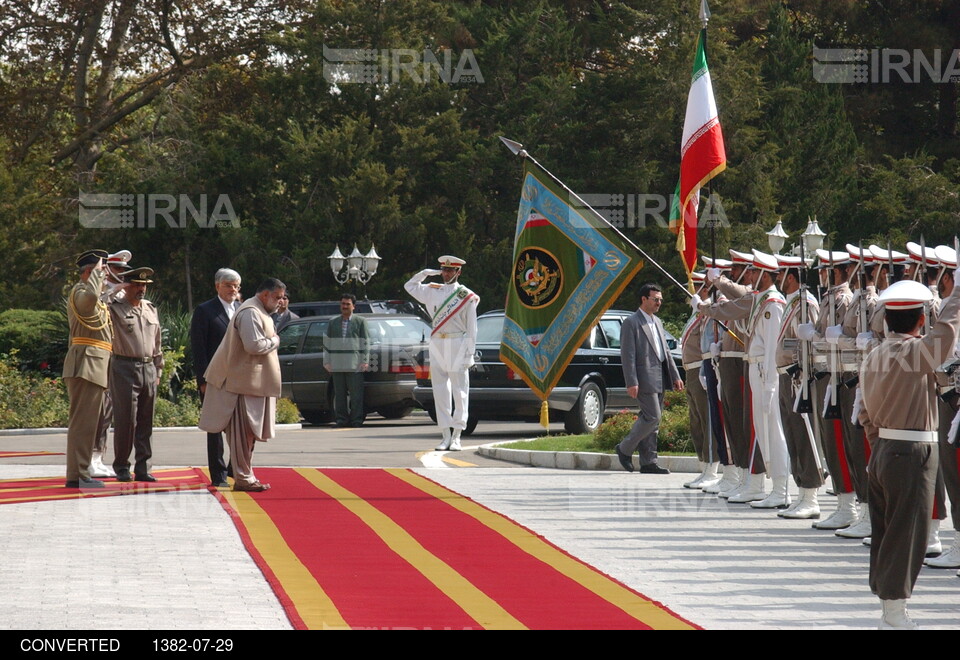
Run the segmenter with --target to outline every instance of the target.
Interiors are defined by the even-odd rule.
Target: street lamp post
[[[333,253],[328,257],[333,275],[338,284],[345,284],[349,281],[353,280],[365,286],[368,281],[375,275],[381,258],[376,252],[373,245],[366,255],[361,254],[355,243],[353,251],[346,257],[341,253],[337,244]]]
[[[779,218],[774,228],[770,231],[765,233],[768,237],[768,243],[773,253],[778,255],[789,235],[784,230],[782,226],[782,222]]]

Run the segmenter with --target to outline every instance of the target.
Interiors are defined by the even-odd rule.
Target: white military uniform
[[[433,283],[423,283],[426,278],[441,274],[437,269],[423,269],[404,284],[406,291],[425,306],[433,319],[433,328],[429,350],[431,379],[438,426],[444,431],[444,440],[448,440],[449,429],[453,429],[453,434],[458,444],[460,431],[466,428],[468,413],[469,383],[469,369],[474,363],[474,355],[477,332],[477,308],[480,297],[456,281],[449,284]],[[460,267],[464,261],[453,257],[444,256],[440,258],[441,265],[447,267]]]

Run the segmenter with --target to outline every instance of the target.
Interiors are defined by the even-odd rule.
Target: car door
[[[620,354],[622,317],[606,317],[601,320],[598,328],[604,339],[606,350],[605,356],[609,359],[605,364],[606,368],[604,372],[607,385],[607,407],[614,409],[631,408],[636,406],[636,401],[628,396],[622,369],[622,363]]]
[[[295,402],[299,406],[312,410],[319,410],[328,408],[328,392],[330,376],[323,365],[323,340],[328,322],[328,319],[310,323],[304,337],[300,351],[297,355],[287,358],[293,361],[292,370],[293,376],[291,386]]]

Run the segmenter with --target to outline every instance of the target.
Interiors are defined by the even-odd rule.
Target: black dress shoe
[[[616,454],[618,458],[620,463],[625,470],[629,472],[634,472],[635,469],[632,462],[632,457],[626,455],[622,453],[618,443],[615,447]]]
[[[116,469],[116,477],[117,481],[122,482],[131,482],[133,479],[129,469]]]
[[[95,489],[104,488],[105,486],[103,481],[92,479],[84,479],[82,478],[78,480],[69,480],[65,482],[65,488]]]
[[[655,463],[650,465],[641,466],[640,473],[647,474],[670,474],[669,470],[658,465]]]
[[[135,480],[139,482],[156,482],[157,480],[155,477],[148,473],[144,474],[139,474],[135,475]]]

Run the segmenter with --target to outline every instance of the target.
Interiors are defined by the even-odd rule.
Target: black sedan
[[[637,410],[636,401],[628,396],[621,367],[620,346],[621,323],[633,312],[610,309],[601,319],[578,350],[548,399],[551,421],[563,421],[566,430],[571,433],[586,433],[594,431],[606,417],[622,410]],[[500,345],[503,333],[504,311],[494,311],[478,316],[478,334],[476,348],[476,363],[470,373],[469,416],[465,434],[472,433],[479,420],[509,420],[538,421],[541,402],[517,374],[500,361]],[[435,420],[435,405],[428,371],[424,370],[418,377],[414,397]],[[677,340],[667,332],[668,347],[679,369],[681,360]]]
[[[388,313],[358,314],[366,319],[370,336],[370,367],[364,376],[364,407],[366,413],[375,412],[386,418],[393,419],[407,416],[417,404],[413,396],[418,365],[428,346],[430,327],[417,316]],[[281,330],[279,352],[282,380],[282,395],[296,403],[305,420],[316,425],[333,421],[333,392],[330,375],[323,366],[323,342],[328,322],[337,322],[338,316],[327,316],[301,319],[293,321]]]

